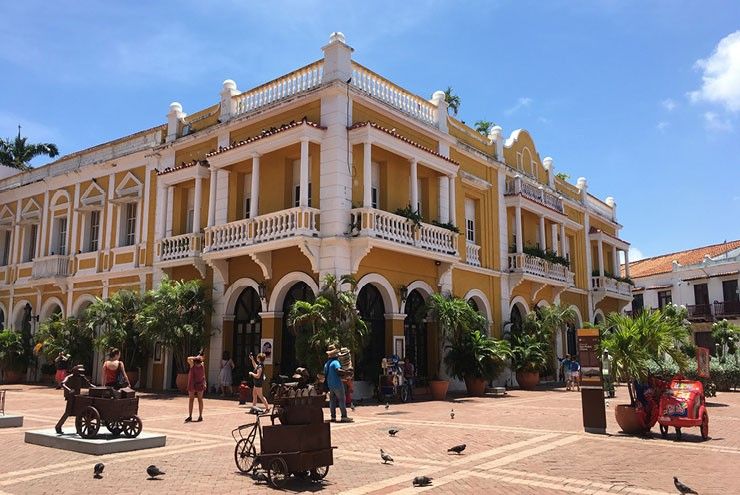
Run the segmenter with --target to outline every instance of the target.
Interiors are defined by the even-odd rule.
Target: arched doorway
[[[575,356],[577,353],[576,327],[574,323],[568,323],[566,329],[566,353],[572,355],[570,356]]]
[[[288,374],[292,374],[297,366],[296,351],[295,353],[296,336],[293,329],[289,326],[288,321],[291,308],[296,301],[314,301],[315,296],[311,288],[304,282],[298,282],[291,287],[285,297],[283,305],[281,352],[280,362],[276,363],[279,367],[280,373],[284,375]],[[317,371],[310,370],[311,374]]]
[[[597,312],[594,316],[594,325],[598,325],[602,323],[603,323],[604,319],[603,314],[599,312]]]
[[[425,302],[421,294],[418,290],[413,290],[407,297],[405,304],[405,311],[406,317],[404,321],[404,332],[406,347],[406,354],[411,358],[411,362],[415,364],[418,376],[423,377],[429,377],[428,358],[428,340],[424,309]]]
[[[524,315],[521,309],[519,304],[515,304],[512,308],[510,315],[510,331],[515,333],[521,331],[523,323]]]
[[[234,375],[237,383],[247,377],[252,368],[248,357],[250,352],[256,356],[260,351],[261,327],[261,319],[259,315],[261,308],[261,303],[258,293],[251,287],[247,287],[241,293],[235,304],[234,313],[232,346],[233,354],[232,358],[235,364]]]
[[[479,307],[478,304],[474,298],[469,298],[467,301],[469,305],[473,309],[477,312],[481,312]]]
[[[368,336],[364,348],[357,365],[358,375],[357,379],[375,382],[380,373],[381,361],[385,354],[385,308],[381,293],[375,286],[368,284],[363,287],[358,294],[357,305],[360,316],[368,328]]]
[[[0,311],[0,331],[4,330],[5,328],[5,314],[3,310],[1,308]]]

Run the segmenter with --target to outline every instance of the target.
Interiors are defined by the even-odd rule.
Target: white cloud
[[[30,142],[34,143],[51,142],[59,144],[61,136],[58,130],[40,123],[28,119],[12,113],[4,112],[0,111],[0,138],[8,139],[9,138],[15,138],[18,132],[18,125],[21,125],[21,135],[27,137]]]
[[[529,97],[519,97],[517,102],[514,106],[504,111],[505,115],[511,115],[523,108],[526,108],[532,105],[533,99]]]
[[[669,98],[666,99],[662,101],[661,102],[661,106],[662,105],[664,109],[670,112],[674,110],[677,106],[677,104],[673,99]]]
[[[721,117],[714,112],[708,111],[704,113],[704,117],[705,125],[707,129],[712,131],[727,132],[732,131],[733,127],[729,119]]]
[[[670,126],[670,123],[666,121],[660,121],[656,126],[656,127],[660,132],[664,133],[666,129]]]
[[[740,30],[728,35],[719,42],[711,56],[705,59],[700,59],[695,63],[695,67],[703,72],[702,77],[703,83],[700,89],[690,92],[689,96],[692,102],[705,101],[722,105],[728,110],[734,112],[740,111]]]

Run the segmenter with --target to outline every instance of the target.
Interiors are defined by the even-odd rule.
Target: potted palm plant
[[[454,377],[465,381],[468,396],[480,396],[484,395],[487,382],[496,379],[505,367],[507,359],[512,356],[508,341],[493,339],[478,331],[478,330],[464,334],[447,346],[447,353],[444,358],[444,362],[450,375]]]
[[[27,362],[25,359],[25,353],[21,334],[11,329],[0,331],[0,370],[3,374],[3,379],[4,383],[19,383],[25,375]]]
[[[542,341],[541,336],[525,333],[513,334],[511,347],[512,359],[512,364],[516,374],[516,378],[517,382],[522,389],[528,390],[532,390],[536,387],[540,380],[540,372],[546,365],[548,361],[548,354],[547,343]]]

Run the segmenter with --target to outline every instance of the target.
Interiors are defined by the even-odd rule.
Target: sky
[[[4,3],[0,24],[0,137],[15,136],[18,123],[31,142],[55,142],[63,155],[163,123],[171,101],[180,101],[188,114],[218,102],[222,80],[233,79],[243,91],[321,58],[330,32],[342,31],[355,51],[352,58],[414,93],[430,98],[433,92],[451,86],[462,101],[459,118],[471,124],[481,119],[501,124],[506,135],[521,127],[532,133],[540,156],[554,158],[556,171],[569,174],[571,182],[586,176],[592,195],[615,197],[622,238],[632,243],[631,260],[740,238],[740,1],[557,0],[333,2],[316,0],[253,2],[231,0],[209,1],[112,2],[27,0]]]

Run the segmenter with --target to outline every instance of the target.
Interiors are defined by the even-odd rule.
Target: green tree
[[[568,324],[574,324],[577,320],[577,314],[573,309],[558,305],[539,307],[534,311],[529,313],[524,319],[520,331],[512,331],[512,351],[514,355],[515,368],[524,371],[538,371],[554,375],[556,359],[555,338],[556,332]],[[544,353],[544,360],[541,358]]]
[[[314,302],[296,301],[290,309],[288,322],[296,334],[296,356],[299,363],[303,363],[313,372],[322,369],[326,348],[331,344],[350,349],[354,362],[359,362],[362,349],[368,331],[366,323],[361,319],[357,310],[357,283],[349,274],[338,278],[331,274],[326,274],[322,282],[322,288]]]
[[[485,333],[487,325],[487,319],[477,311],[464,299],[452,296],[446,296],[440,293],[430,295],[426,302],[426,310],[429,316],[437,322],[442,340],[444,344],[456,341],[463,335],[470,332],[479,331]]]
[[[564,172],[559,172],[555,174],[557,178],[558,178],[563,181],[567,181],[570,177],[570,175]]]
[[[143,366],[145,358],[147,354],[141,333],[142,329],[139,318],[144,306],[144,302],[141,294],[128,290],[121,290],[106,299],[98,298],[87,308],[84,318],[85,324],[92,335],[97,335],[94,340],[94,346],[106,352],[113,347],[118,348],[121,352],[121,356],[127,368],[133,370]]]
[[[737,351],[737,346],[740,341],[740,327],[731,324],[728,320],[724,319],[714,323],[711,330],[713,342],[721,348],[720,362],[724,362],[727,354],[735,354]]]
[[[188,372],[187,357],[208,345],[211,334],[206,316],[210,314],[211,302],[207,297],[204,285],[199,280],[181,281],[173,281],[165,277],[156,289],[148,291],[144,306],[136,321],[141,325],[143,339],[150,344],[161,342],[164,348],[172,350],[177,373],[184,373]]]
[[[502,372],[506,365],[506,360],[512,356],[508,341],[491,338],[477,330],[465,333],[461,337],[447,346],[447,352],[444,358],[444,362],[450,375],[459,379],[472,378],[482,378],[486,380],[493,380]]]
[[[456,116],[458,113],[461,103],[461,99],[458,95],[454,94],[453,89],[450,85],[445,91],[445,100],[448,106],[448,113],[451,112]]]
[[[488,136],[492,127],[496,125],[494,122],[485,120],[480,120],[475,123],[475,130],[484,136]]]
[[[33,144],[27,143],[27,137],[21,137],[20,126],[18,126],[18,136],[13,140],[0,138],[0,164],[25,171],[31,168],[30,162],[36,157],[42,155],[46,155],[52,158],[59,154],[57,146],[51,143],[45,143]]]
[[[21,334],[11,329],[6,329],[1,331],[0,332],[0,371],[18,368],[18,362],[23,360],[24,348]],[[25,367],[23,370],[17,370],[20,371],[25,371]]]
[[[92,361],[93,333],[89,327],[75,317],[65,318],[59,313],[55,313],[48,320],[41,324],[35,336],[37,344],[35,350],[43,354],[51,362],[62,352],[70,355],[73,363],[89,365]]]

